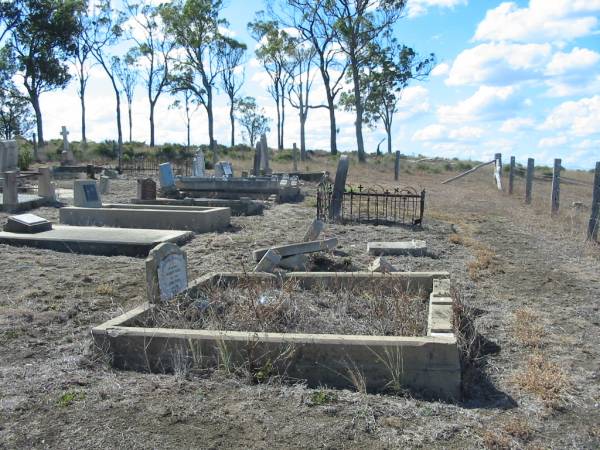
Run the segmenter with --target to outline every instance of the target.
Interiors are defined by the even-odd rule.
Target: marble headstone
[[[175,187],[175,179],[173,171],[171,164],[167,162],[168,163],[163,163],[159,165],[159,177],[160,187],[163,189],[171,189]]]
[[[192,172],[193,176],[200,177],[204,177],[205,175],[205,161],[203,152],[200,149],[196,154],[196,155],[193,159]]]
[[[168,301],[180,293],[186,290],[188,282],[187,263],[187,257],[185,252],[180,249],[177,245],[167,242],[154,247],[150,252],[146,262],[147,297],[150,303],[158,303]]]

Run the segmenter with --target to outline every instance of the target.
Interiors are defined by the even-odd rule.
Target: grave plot
[[[74,186],[75,206],[62,208],[59,213],[61,223],[66,225],[85,226],[101,226],[121,228],[142,229],[186,230],[198,233],[203,233],[221,230],[229,226],[231,213],[229,208],[161,205],[149,206],[133,204],[103,204],[95,180],[76,180]]]
[[[10,212],[13,213],[26,211],[43,206],[57,206],[56,198],[49,168],[45,167],[41,167],[38,172],[21,172],[17,170],[10,170],[0,172],[2,191],[0,194],[0,211]],[[15,141],[2,141],[0,148],[0,166],[8,167],[12,167],[12,157],[18,153],[18,148]],[[35,179],[37,186],[29,182]]]
[[[150,286],[179,286],[175,297],[156,295],[156,288],[149,288],[150,302],[92,329],[97,347],[108,351],[115,366],[122,369],[158,372],[172,372],[182,368],[205,369],[223,368],[253,376],[258,382],[276,374],[292,380],[304,380],[310,386],[327,386],[341,388],[365,388],[372,393],[411,389],[435,398],[458,399],[460,395],[461,373],[458,349],[451,322],[452,302],[447,291],[448,283],[438,281],[449,277],[447,272],[413,272],[386,274],[365,272],[343,273],[322,273],[292,272],[279,277],[264,273],[212,273],[194,281],[183,291],[181,281],[183,269],[170,262],[157,277],[149,276]]]

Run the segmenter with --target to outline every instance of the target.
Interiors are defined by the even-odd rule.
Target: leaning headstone
[[[69,145],[68,137],[69,133],[66,127],[62,126],[60,135],[61,133],[63,140],[63,148],[61,160],[61,164],[65,165],[74,163],[74,157]]]
[[[8,218],[7,222],[4,226],[4,231],[15,233],[27,233],[29,234],[52,230],[52,225],[48,220],[33,214],[20,214]]]
[[[349,158],[345,155],[340,157],[337,168],[333,191],[331,200],[330,213],[330,219],[335,220],[340,219],[346,182],[349,166]]]
[[[95,180],[74,180],[74,206],[78,207],[101,208],[102,204],[101,197]]]
[[[269,249],[263,256],[255,267],[254,272],[267,272],[271,273],[280,262],[282,258],[280,254],[275,250]]]
[[[103,194],[108,194],[110,190],[110,178],[106,176],[101,176],[100,178],[99,185],[100,193]]]
[[[144,179],[137,179],[137,199],[142,200],[156,200],[157,195],[157,191],[156,182],[150,178]]]
[[[397,270],[388,260],[383,257],[377,257],[369,267],[369,271],[373,272],[386,273],[397,272]]]
[[[175,179],[173,171],[171,164],[167,162],[168,163],[163,163],[159,165],[159,175],[160,187],[163,189],[171,189],[175,188]]]
[[[219,161],[214,167],[215,178],[229,178],[233,177],[233,168],[230,162],[226,161]]]
[[[5,210],[10,211],[18,205],[17,175],[17,171],[6,171],[3,175],[3,205]]]
[[[12,140],[4,141],[0,141],[0,172],[12,171],[17,170],[18,164],[18,146],[16,141]]]
[[[324,222],[318,219],[314,219],[310,225],[305,235],[303,240],[304,242],[313,241],[317,240],[325,225]]]
[[[40,174],[38,178],[38,196],[46,198],[55,198],[55,191],[54,186],[51,181],[51,175],[49,167],[40,167],[39,172]]]
[[[146,266],[147,299],[151,303],[158,303],[168,301],[180,293],[187,289],[188,279],[186,253],[180,249],[177,245],[167,242],[154,247],[150,252],[148,257],[145,262]]]
[[[260,172],[260,166],[261,152],[262,154],[261,148],[261,144],[262,143],[258,142],[256,144],[254,157],[253,164],[253,175],[255,176],[259,176]]]
[[[193,158],[192,171],[192,175],[196,177],[204,177],[205,175],[205,162],[204,155],[202,151],[203,150],[198,150],[195,157]]]
[[[266,175],[270,174],[269,159],[269,154],[266,137],[266,134],[262,133],[260,141],[261,145],[260,162],[260,169],[263,170]]]

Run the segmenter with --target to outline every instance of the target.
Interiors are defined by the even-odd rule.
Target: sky
[[[502,153],[505,160],[514,155],[520,164],[532,156],[538,164],[551,165],[554,158],[561,158],[564,167],[590,169],[600,157],[600,0],[531,0],[504,2],[488,0],[408,0],[406,14],[395,26],[396,38],[424,55],[434,52],[437,62],[428,80],[413,83],[404,90],[392,130],[393,150],[408,154],[479,160],[493,159],[493,153]],[[229,33],[249,46],[241,95],[254,96],[273,121],[268,140],[271,147],[276,146],[275,103],[266,90],[270,81],[253,54],[257,44],[248,34],[246,26],[265,5],[262,0],[228,0],[222,15],[230,22]],[[114,93],[105,74],[97,66],[92,68],[86,101],[88,138],[97,141],[116,138]],[[43,94],[41,99],[45,138],[60,138],[60,127],[66,125],[73,140],[80,140],[80,107],[74,84],[64,90]],[[156,111],[156,143],[172,142],[185,143],[186,131],[182,112],[169,107],[174,99],[164,95],[159,101]],[[329,150],[329,122],[327,109],[321,108],[309,111],[306,129],[307,148]],[[149,142],[148,101],[142,86],[137,86],[133,107],[133,140]],[[339,129],[338,146],[341,151],[356,150],[354,113],[338,110],[336,115]],[[215,138],[220,143],[229,144],[230,129],[227,100],[225,93],[218,93],[215,108]],[[287,106],[284,140],[286,148],[300,142],[298,111]],[[192,143],[208,144],[207,119],[201,108],[192,118]],[[373,153],[385,135],[382,124],[363,130],[367,152]],[[317,73],[310,98],[313,105],[325,104],[325,94]],[[243,142],[238,124],[237,142]],[[123,127],[127,131],[127,121],[124,114]]]

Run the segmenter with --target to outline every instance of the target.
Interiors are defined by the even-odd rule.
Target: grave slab
[[[231,213],[229,208],[222,208],[179,206],[167,206],[159,205],[150,207],[145,205],[129,204],[106,204],[101,208],[85,208],[69,207],[61,208],[59,213],[60,223],[68,225],[85,226],[103,226],[123,228],[182,230],[192,231],[196,233],[204,233],[222,230],[229,226]]]
[[[125,255],[123,256],[145,257],[153,247],[164,242],[170,242],[182,244],[193,238],[193,233],[185,231],[173,230],[148,230],[102,227],[75,227],[60,225],[53,225],[53,230],[32,234],[23,234],[7,232],[0,232],[0,243],[17,246],[25,246],[71,253],[80,253],[110,256]]]
[[[264,255],[254,269],[254,272],[266,272],[271,273],[280,262],[282,258],[276,250],[270,249]]]
[[[23,212],[44,206],[57,206],[57,203],[55,199],[48,197],[43,197],[32,194],[18,193],[17,198],[17,203],[12,205],[4,205],[3,193],[0,193],[0,211],[12,213]]]
[[[369,242],[367,245],[367,250],[369,254],[378,256],[385,255],[402,255],[423,256],[426,252],[427,249],[425,240],[413,240],[412,241],[390,242]]]
[[[256,262],[260,261],[267,251],[271,249],[275,250],[283,257],[291,256],[299,254],[312,253],[322,251],[332,250],[336,247],[338,242],[336,238],[332,238],[326,240],[305,242],[279,246],[275,246],[256,250],[253,252],[253,256]]]
[[[131,199],[132,204],[146,205],[151,208],[160,205],[206,207],[225,207],[230,208],[232,216],[245,216],[262,215],[266,205],[261,201],[242,197],[239,199],[221,199],[199,198],[170,199],[168,198],[158,198],[154,200],[135,199]]]
[[[48,220],[33,214],[23,214],[9,217],[4,227],[4,231],[15,233],[29,233],[27,234],[37,233],[50,230],[52,229],[52,225]]]

